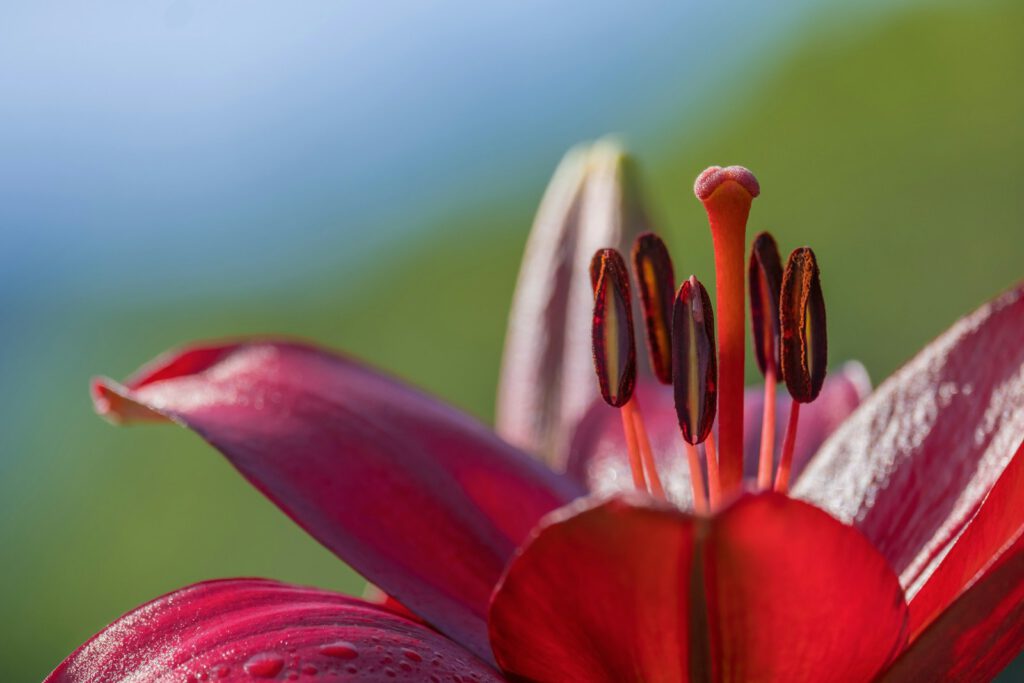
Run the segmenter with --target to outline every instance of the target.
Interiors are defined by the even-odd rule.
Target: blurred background
[[[784,249],[811,242],[822,263],[834,362],[859,357],[877,383],[954,320],[1024,276],[1024,36],[1024,5],[1017,1],[848,3],[837,0],[597,3],[364,2],[240,0],[37,1],[0,4],[0,374],[6,387],[0,396],[0,663],[4,681],[37,681],[89,635],[136,604],[188,583],[212,577],[256,575],[358,592],[363,582],[271,506],[199,439],[175,427],[114,429],[93,415],[88,393],[90,375],[124,376],[161,351],[196,338],[280,331],[349,350],[491,420],[506,315],[524,241],[545,183],[564,151],[577,142],[616,132],[638,158],[658,223],[678,259],[677,271],[711,276],[710,238],[691,181],[708,164],[742,163],[755,170],[763,187],[750,227],[773,230]],[[436,292],[429,307],[407,294],[412,287]]]

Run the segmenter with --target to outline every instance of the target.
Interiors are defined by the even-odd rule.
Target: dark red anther
[[[680,429],[685,440],[693,445],[703,442],[709,434],[716,415],[717,367],[713,311],[709,297],[704,286],[692,275],[680,288],[674,302],[672,337],[673,383],[675,403]]]
[[[782,282],[780,301],[781,343],[781,368],[788,390],[795,401],[806,403],[813,401],[820,391],[825,378],[827,361],[827,341],[825,308],[820,282],[820,275],[814,252],[807,246],[793,251],[789,257]]]
[[[597,272],[592,333],[594,363],[602,396],[607,403],[614,407],[621,407],[629,401],[634,390],[636,371],[636,358],[629,281],[626,265],[621,255],[614,249],[603,249],[594,254],[591,264],[591,272]]]
[[[673,301],[675,293],[675,276],[672,262],[664,242],[653,232],[645,232],[638,236],[632,250],[632,262],[641,300],[650,360],[654,374],[664,384],[672,384],[671,330]]]
[[[756,360],[762,374],[766,374],[770,364],[776,371],[780,366],[780,334],[779,301],[783,273],[779,252],[774,238],[767,232],[761,232],[755,238],[752,244],[748,268],[748,279],[751,304],[751,318]]]

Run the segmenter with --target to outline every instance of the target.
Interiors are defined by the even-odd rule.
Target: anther
[[[672,261],[664,243],[655,233],[647,232],[637,237],[632,250],[632,258],[645,326],[647,343],[652,369],[658,380],[664,384],[672,384],[671,345],[671,328],[673,299],[675,294],[675,279]]]
[[[793,399],[775,484],[776,491],[787,492],[793,453],[801,404],[811,402],[818,396],[825,378],[827,362],[827,339],[825,309],[820,282],[820,274],[814,253],[810,248],[804,247],[793,251],[788,260],[782,282],[780,298],[781,352],[781,371],[787,387]]]
[[[672,331],[672,361],[674,398],[679,426],[686,445],[694,491],[695,506],[698,511],[707,506],[703,500],[703,478],[695,446],[709,437],[716,413],[717,371],[715,347],[714,316],[709,297],[704,286],[692,276],[679,287],[673,306]],[[711,463],[709,458],[709,469],[718,463]]]
[[[750,294],[752,331],[757,364],[765,379],[764,399],[758,472],[758,488],[770,488],[774,453],[776,386],[778,376],[780,345],[779,301],[782,277],[782,266],[776,242],[768,232],[757,234],[752,244],[748,267],[748,285]]]
[[[739,166],[724,167],[710,167],[697,178],[694,187],[695,195],[702,201],[709,218],[715,253],[717,310],[719,323],[719,446],[722,486],[727,493],[741,486],[743,470],[743,416],[744,350],[745,342],[744,323],[745,229],[752,201],[760,192],[757,180],[749,170]]]
[[[613,249],[602,249],[597,252],[592,261],[592,273],[596,261],[598,274],[596,279],[592,335],[594,363],[602,396],[607,403],[614,407],[621,407],[631,399],[634,387],[636,372],[635,344],[628,273],[621,255]]]

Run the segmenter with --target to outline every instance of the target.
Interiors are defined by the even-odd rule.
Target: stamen
[[[595,369],[603,399],[611,406],[619,408],[634,485],[640,490],[648,491],[631,399],[635,386],[636,364],[631,301],[627,268],[620,254],[613,249],[602,249],[595,253],[589,266],[595,295],[592,334],[592,345]]]
[[[696,452],[694,447],[709,437],[716,413],[717,377],[713,310],[706,290],[696,278],[692,276],[679,287],[673,306],[672,331],[672,363],[675,406],[682,436],[689,446],[687,451],[692,473]],[[697,477],[692,477],[695,501],[703,496],[703,480],[698,468]],[[717,478],[717,460],[713,463],[709,453],[708,463],[709,481],[713,467]],[[717,495],[718,485],[713,487],[713,495]]]
[[[708,472],[708,483],[710,504],[714,510],[717,506],[721,496],[721,486],[718,462],[718,456],[714,434],[712,431],[704,443]]]
[[[645,491],[647,490],[643,464],[638,444],[635,426],[630,414],[626,409],[620,409],[620,415],[623,427],[627,449],[627,454],[634,485],[638,490]]]
[[[634,390],[636,370],[635,345],[629,283],[626,266],[620,254],[613,249],[602,249],[597,252],[592,260],[592,270],[596,261],[598,275],[596,283],[592,333],[592,343],[594,362],[602,396],[607,403],[614,407],[621,407],[629,401]]]
[[[745,239],[746,224],[753,198],[759,195],[759,186],[752,172],[738,165],[726,168],[710,167],[696,179],[694,190],[708,213],[715,251],[717,309],[719,318],[719,359],[720,365],[719,428],[722,487],[727,493],[741,486],[743,471],[744,311]]]
[[[628,415],[635,433],[648,489],[658,498],[665,499],[665,492],[658,473],[649,437],[642,418],[642,414],[637,397],[634,395],[633,399],[628,402],[622,409],[623,414]]]
[[[820,274],[814,253],[810,248],[804,247],[793,251],[788,260],[781,287],[780,304],[781,344],[781,364],[782,374],[793,400],[775,484],[776,491],[787,492],[799,417],[799,404],[812,402],[819,394],[825,378],[827,361],[827,334],[824,302],[820,284]]]
[[[758,472],[758,488],[765,489],[771,486],[775,430],[776,378],[779,365],[780,337],[779,302],[782,274],[781,262],[776,243],[770,233],[762,232],[755,237],[752,245],[748,268],[748,283],[750,294],[752,330],[756,358],[758,366],[765,378],[765,388]]]
[[[709,504],[706,492],[700,463],[699,454],[696,446],[689,443],[685,443],[685,447],[693,493],[695,512],[699,514],[707,514],[709,510]]]
[[[793,250],[788,260],[782,284],[780,300],[781,348],[781,366],[787,387],[794,399],[807,404],[814,400],[820,391],[826,375],[827,341],[825,309],[820,280],[820,273],[814,252],[808,246]]]
[[[783,447],[774,486],[775,490],[781,493],[787,493],[792,466],[792,462],[800,410],[800,402],[793,400],[791,404],[783,443]]]
[[[671,321],[673,301],[675,290],[675,279],[673,265],[664,242],[655,233],[647,232],[640,235],[634,243],[632,254],[635,275],[641,300],[651,366],[656,377],[664,384],[672,384],[671,353]]]

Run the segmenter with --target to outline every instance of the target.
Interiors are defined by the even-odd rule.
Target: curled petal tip
[[[694,188],[695,195],[703,202],[709,199],[717,189],[728,181],[733,181],[745,190],[753,198],[758,196],[760,192],[760,186],[754,174],[748,169],[742,166],[731,166],[723,168],[718,166],[713,166],[704,170],[695,181]]]
[[[94,409],[96,413],[112,424],[119,425],[139,421],[160,422],[167,421],[167,418],[127,397],[125,387],[118,383],[105,377],[97,377],[92,379],[90,388]]]

